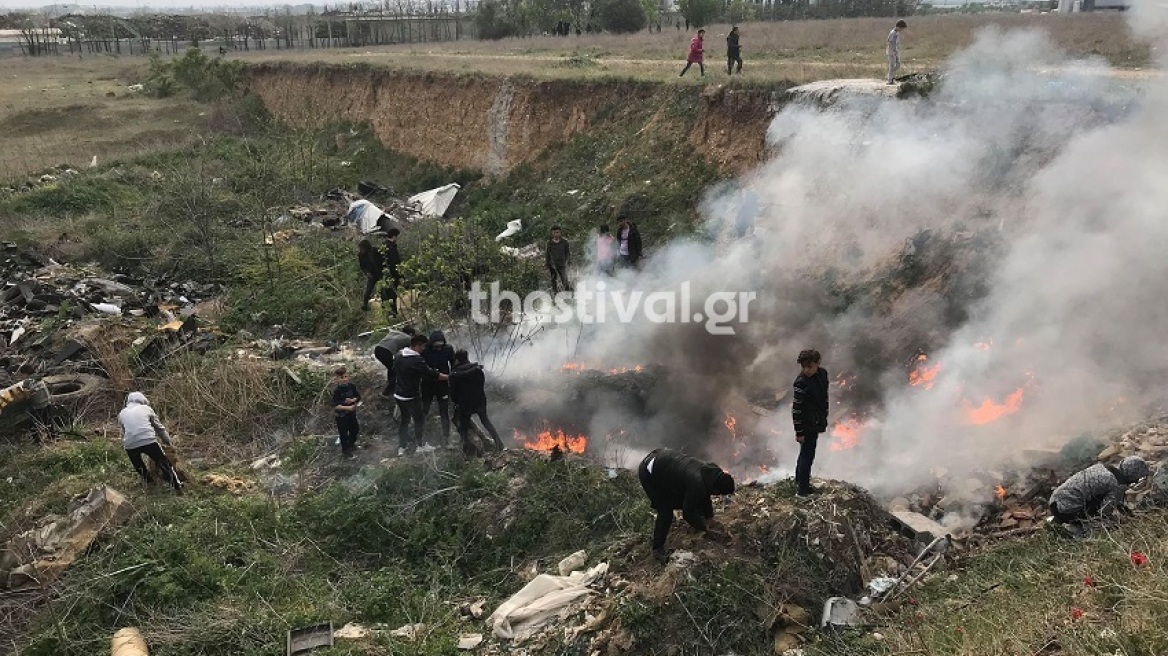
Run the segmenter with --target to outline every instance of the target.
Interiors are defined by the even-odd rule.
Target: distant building
[[[55,42],[63,45],[67,42],[62,36],[60,28],[35,28],[27,31],[15,29],[0,29],[0,55],[19,54],[28,50],[30,34],[34,43],[47,44]]]

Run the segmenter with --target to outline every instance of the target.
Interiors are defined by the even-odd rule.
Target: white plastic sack
[[[512,640],[518,633],[537,628],[545,624],[551,617],[574,601],[593,592],[588,586],[608,572],[608,563],[601,563],[591,569],[583,572],[576,572],[568,576],[558,576],[546,574],[538,575],[522,589],[498,607],[488,620],[496,637]]]
[[[417,194],[408,199],[409,204],[416,204],[424,217],[442,217],[461,187],[457,183],[452,183]]]
[[[346,215],[347,220],[355,224],[360,232],[364,234],[375,232],[379,229],[378,221],[384,214],[383,210],[369,201],[363,199],[352,202]]]
[[[522,222],[520,218],[507,223],[507,228],[495,238],[497,242],[516,234],[522,230]]]

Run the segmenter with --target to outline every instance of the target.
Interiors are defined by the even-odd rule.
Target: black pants
[[[632,269],[637,269],[637,261],[628,255],[619,255],[619,263],[621,268]]]
[[[448,393],[444,391],[423,391],[421,411],[424,420],[428,416],[433,403],[436,399],[440,417],[444,439],[449,441],[451,430],[451,424],[449,408],[450,405]]]
[[[390,395],[393,393],[395,384],[395,374],[393,366],[394,359],[394,355],[390,350],[380,346],[374,348],[374,355],[377,360],[386,367],[387,379],[386,387],[383,391],[383,395]]]
[[[695,62],[687,62],[685,66],[679,76],[679,77],[683,77],[692,65]],[[701,75],[704,76],[704,62],[697,62],[700,68]]]
[[[554,264],[549,270],[550,274],[552,290],[553,295],[558,294],[560,283],[562,283],[565,291],[571,292],[572,290],[569,280],[566,274],[566,265],[560,264]]]
[[[642,487],[648,498],[651,506],[656,511],[656,517],[651,545],[654,552],[663,549],[674,519],[673,509],[664,507],[668,504],[662,504],[651,474],[648,469],[648,464],[657,454],[659,450],[654,450],[643,459],[638,468],[638,477]]]
[[[126,450],[127,455],[136,471],[141,475],[146,483],[150,484],[154,482],[143,459],[143,455],[147,456],[153,461],[160,472],[164,475],[175,490],[180,491],[183,485],[177,473],[164,453],[159,443],[153,442],[143,446]]]
[[[728,52],[728,74],[733,74],[734,63],[737,63],[737,72],[741,74],[743,61],[739,52],[735,51]]]
[[[364,292],[362,309],[368,309],[369,302],[373,297],[376,291],[377,286],[381,279],[381,276],[366,274],[366,283]],[[384,293],[382,295],[384,298]]]
[[[399,428],[399,447],[405,449],[410,447],[408,432],[410,421],[414,422],[414,435],[413,448],[423,444],[424,426],[424,416],[421,399],[417,398],[406,401],[395,400],[400,413]]]
[[[496,451],[502,451],[503,445],[500,436],[488,417],[486,406],[485,405],[477,409],[466,411],[460,408],[457,419],[458,432],[462,441],[464,455],[478,455],[479,450],[470,437],[470,428],[473,415],[477,415],[493,441]]]
[[[1057,507],[1055,503],[1051,502],[1049,507],[1051,514],[1056,522],[1061,524],[1074,523],[1093,518],[1099,517],[1101,513],[1104,499],[1090,501],[1082,508],[1077,512],[1061,512]]]
[[[806,434],[803,443],[801,444],[795,474],[795,480],[798,494],[805,495],[811,493],[811,487],[810,483],[812,466],[814,461],[819,434]]]
[[[342,453],[347,456],[353,453],[359,434],[359,424],[356,412],[344,412],[336,415],[336,423],[339,434]]]

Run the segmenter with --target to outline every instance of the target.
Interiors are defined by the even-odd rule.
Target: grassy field
[[[4,71],[0,78],[0,130],[4,147],[0,153],[0,180],[10,180],[55,165],[87,166],[96,154],[100,163],[145,153],[173,149],[189,141],[204,109],[192,102],[179,98],[164,100],[151,99],[127,90],[128,86],[138,82],[147,65],[145,58],[92,57],[83,59],[62,58],[4,59]]]
[[[129,91],[126,87],[140,81],[146,68],[145,58],[104,56],[83,58],[8,59],[0,83],[0,129],[5,147],[0,155],[0,179],[11,179],[58,164],[87,165],[95,154],[101,162],[139,154],[169,150],[189,142],[206,126],[205,108],[181,97],[157,101]],[[396,68],[442,72],[568,78],[623,77],[695,85],[724,80],[723,41],[729,26],[716,24],[708,29],[707,78],[692,72],[682,81],[676,77],[691,34],[673,28],[652,34],[551,37],[400,45],[375,48],[302,51],[269,51],[236,55],[246,61],[363,62]],[[889,22],[884,18],[745,24],[741,26],[746,75],[734,80],[740,84],[800,83],[831,78],[878,77],[884,72],[883,45]],[[1136,69],[1149,65],[1149,47],[1132,39],[1122,16],[1115,14],[1054,15],[988,14],[973,16],[940,16],[912,18],[905,39],[904,72],[938,68],[951,53],[970,43],[979,30],[988,26],[1046,29],[1059,47],[1077,56],[1102,56],[1119,68]]]
[[[672,27],[659,33],[521,38],[499,40],[416,44],[344,50],[251,53],[243,56],[250,60],[366,62],[411,69],[551,77],[618,76],[665,81],[676,79],[692,34]],[[884,42],[891,20],[866,18],[813,21],[741,24],[746,83],[785,81],[803,82],[844,77],[879,77],[884,71]],[[1149,48],[1133,39],[1121,15],[1108,13],[1075,15],[993,14],[912,18],[904,42],[903,60],[906,71],[937,68],[948,56],[971,43],[978,31],[991,25],[1004,29],[1044,29],[1059,47],[1076,56],[1101,56],[1117,67],[1137,68],[1149,65]],[[724,41],[729,25],[715,25],[707,28],[707,66],[719,81],[725,77]],[[685,82],[696,85],[704,81],[691,71]]]

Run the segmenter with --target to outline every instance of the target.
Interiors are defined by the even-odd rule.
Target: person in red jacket
[[[686,64],[678,77],[683,77],[690,67],[695,63],[699,65],[702,77],[704,74],[704,65],[703,61],[704,45],[704,39],[705,29],[699,29],[697,33],[691,40]]]

